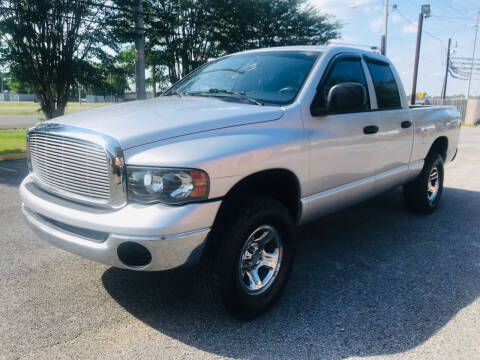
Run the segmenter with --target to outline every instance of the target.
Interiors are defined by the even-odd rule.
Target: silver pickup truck
[[[378,54],[345,47],[300,46],[254,50],[226,56],[203,65],[155,99],[119,104],[68,115],[38,125],[30,129],[27,136],[29,174],[20,187],[23,215],[36,233],[60,248],[107,265],[136,270],[154,271],[198,264],[199,284],[222,306],[237,318],[252,318],[269,308],[280,295],[291,272],[295,248],[295,226],[402,185],[406,204],[411,210],[426,214],[433,212],[439,203],[442,191],[445,164],[456,156],[461,118],[455,107],[409,107],[401,81],[394,67],[387,58]]]

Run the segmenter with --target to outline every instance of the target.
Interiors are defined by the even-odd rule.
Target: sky
[[[422,4],[430,4],[432,17],[424,18],[417,87],[417,92],[424,92],[433,96],[440,95],[442,87],[445,71],[448,38],[452,38],[453,50],[452,56],[472,58],[475,28],[476,11],[480,9],[480,0],[390,0],[390,5],[387,40],[387,55],[395,65],[402,79],[407,94],[411,93],[417,30],[417,23],[420,10]],[[383,14],[384,0],[308,0],[310,4],[323,13],[334,15],[336,20],[340,21],[343,25],[340,42],[351,44],[359,44],[380,47],[380,41],[383,29]],[[453,79],[449,75],[447,89],[447,96],[467,93],[467,81]],[[471,90],[471,96],[480,96],[480,74],[472,81]],[[476,58],[480,58],[480,33],[477,41]]]

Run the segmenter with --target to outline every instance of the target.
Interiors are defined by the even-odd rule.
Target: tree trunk
[[[46,91],[34,91],[35,94],[40,104],[41,109],[45,117],[45,121],[51,119],[64,115],[65,110],[67,103],[70,86],[71,85],[67,84],[66,88],[69,89],[61,94],[54,95],[50,92]]]
[[[66,104],[60,105],[58,107],[53,104],[47,104],[45,105],[41,103],[41,108],[46,120],[52,119],[64,115]]]

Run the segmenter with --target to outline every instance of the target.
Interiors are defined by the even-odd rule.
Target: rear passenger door
[[[376,136],[376,145],[378,152],[376,159],[376,170],[378,177],[375,184],[375,191],[379,192],[403,183],[408,171],[408,166],[410,159],[413,141],[413,123],[411,122],[408,105],[404,94],[403,88],[401,88],[398,75],[389,63],[378,59],[365,57],[365,61],[374,86],[374,100],[371,114],[372,118],[378,124],[379,130]]]

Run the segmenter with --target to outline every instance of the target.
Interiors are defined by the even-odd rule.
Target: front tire
[[[235,208],[225,212],[217,222],[208,242],[205,256],[202,262],[202,284],[208,295],[222,308],[238,319],[245,320],[253,319],[269,309],[279,298],[288,280],[292,267],[295,249],[294,223],[288,211],[283,204],[272,198],[256,197],[235,203]]]
[[[438,154],[432,154],[427,157],[423,169],[419,176],[411,183],[404,185],[403,190],[405,203],[410,210],[418,213],[429,214],[433,213],[438,206],[443,191],[444,169],[443,158]]]

